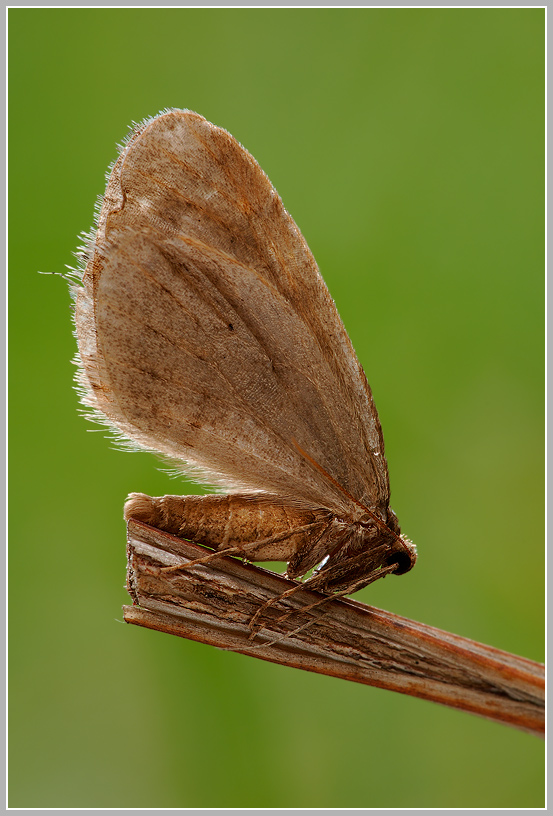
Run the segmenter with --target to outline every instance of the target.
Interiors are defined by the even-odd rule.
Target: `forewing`
[[[388,477],[379,422],[368,385],[335,307],[305,241],[269,181],[254,159],[228,134],[192,112],[171,111],[147,123],[129,140],[110,177],[76,308],[76,322],[87,400],[124,433],[141,445],[200,468],[209,480],[240,489],[268,490],[288,498],[343,512],[352,504],[335,482],[354,498],[385,515],[389,498]]]

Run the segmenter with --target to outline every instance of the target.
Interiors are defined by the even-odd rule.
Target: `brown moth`
[[[139,125],[126,141],[110,173],[95,230],[82,254],[83,264],[74,293],[80,389],[83,403],[138,447],[160,453],[199,480],[226,490],[226,494],[151,497],[133,492],[125,503],[125,519],[131,517],[215,550],[255,561],[286,560],[288,577],[297,578],[316,568],[303,585],[327,594],[348,594],[390,573],[404,574],[416,563],[416,548],[402,534],[390,505],[389,478],[380,423],[366,377],[309,248],[273,186],[252,156],[227,132],[188,110],[169,110]]]

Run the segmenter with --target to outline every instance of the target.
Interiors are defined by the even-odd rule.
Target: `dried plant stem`
[[[332,600],[307,612],[303,608],[321,599],[319,594],[301,589],[286,600],[268,607],[258,621],[263,627],[252,641],[249,621],[262,604],[294,586],[294,581],[229,557],[217,557],[208,564],[172,572],[159,569],[202,557],[207,550],[133,520],[128,523],[128,588],[135,605],[124,607],[124,621],[278,663],[397,691],[468,711],[537,735],[544,735],[544,665],[351,600]]]

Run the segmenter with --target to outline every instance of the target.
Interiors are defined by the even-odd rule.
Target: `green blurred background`
[[[71,266],[79,233],[92,225],[94,201],[104,188],[104,174],[130,124],[169,106],[191,108],[234,134],[260,162],[280,193],[316,257],[371,383],[384,431],[395,508],[404,532],[419,545],[419,563],[409,575],[380,582],[355,595],[360,600],[530,658],[544,660],[544,9],[13,9],[9,11],[10,272],[9,276],[10,566],[10,806],[22,808],[543,807],[543,743],[530,735],[425,701],[294,670],[122,624],[126,548],[121,506],[129,490],[159,494],[202,490],[169,477],[152,455],[124,453],[78,414],[71,359],[75,350],[66,285],[60,278],[37,275]]]

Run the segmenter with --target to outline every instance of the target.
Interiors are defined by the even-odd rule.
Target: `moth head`
[[[389,574],[403,575],[414,566],[417,556],[416,547],[409,539],[394,532],[377,534],[375,538],[374,530],[364,531],[359,535],[357,546],[351,547],[350,541],[345,541],[342,547],[336,548],[332,555],[324,561],[320,568],[305,584],[314,589],[331,594],[350,594]]]
[[[397,517],[389,506],[386,512],[385,521],[378,520],[373,513],[366,513],[357,520],[358,528],[362,530],[360,538],[355,548],[357,553],[360,542],[363,553],[367,550],[372,551],[367,554],[367,563],[371,564],[373,555],[378,559],[381,545],[387,543],[387,551],[382,556],[382,567],[390,567],[396,565],[393,573],[397,575],[403,575],[413,567],[417,558],[416,546],[409,539],[402,535]],[[379,524],[374,524],[376,519]]]

